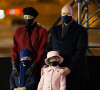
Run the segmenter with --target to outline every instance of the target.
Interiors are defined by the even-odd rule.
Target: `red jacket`
[[[14,34],[13,41],[12,50],[11,51],[11,55],[12,61],[16,60],[19,61],[20,60],[20,56],[18,55],[20,55],[20,51],[25,48],[30,49],[28,50],[32,50],[32,60],[36,62],[40,62],[44,52],[45,48],[47,44],[48,37],[48,33],[46,29],[42,27],[37,24],[36,25],[30,37],[28,32],[29,31],[27,31],[25,29],[25,26],[22,26],[18,28],[17,29]],[[37,32],[36,34],[37,28],[39,28],[38,31],[39,29],[38,33],[39,35],[35,43],[31,48],[30,45],[31,43],[31,46],[37,36]],[[26,32],[26,36],[25,36],[25,30],[26,31]],[[28,36],[27,37],[27,38],[25,37]]]

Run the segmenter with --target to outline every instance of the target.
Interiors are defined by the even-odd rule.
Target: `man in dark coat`
[[[63,63],[60,66],[64,68],[65,68],[64,72],[61,74],[66,75],[66,79],[67,83],[66,82],[67,87],[66,90],[81,90],[85,87],[82,87],[82,83],[80,82],[84,82],[82,80],[82,63],[85,59],[86,53],[88,46],[88,37],[87,30],[83,27],[80,25],[79,25],[74,21],[73,16],[73,10],[71,6],[70,5],[66,5],[62,8],[61,13],[63,23],[62,24],[55,27],[54,27],[52,31],[49,39],[49,43],[48,44],[45,52],[47,53],[49,51],[59,51],[60,54],[64,59]]]
[[[26,75],[27,76],[31,76],[34,71],[34,68],[35,70],[37,66],[39,67],[37,71],[39,71],[40,66],[42,59],[43,54],[46,46],[47,44],[48,37],[48,33],[46,29],[37,24],[35,20],[38,15],[38,13],[35,9],[31,7],[26,7],[28,8],[24,8],[23,11],[24,15],[24,19],[26,24],[25,26],[22,26],[18,28],[17,29],[14,34],[13,41],[12,49],[11,51],[12,67],[12,72],[17,76],[19,72],[19,68],[18,68],[20,60],[19,56],[20,58],[20,55],[19,54],[21,50],[25,48],[31,50],[32,52],[32,58],[31,62],[32,64],[26,72],[25,76]]]

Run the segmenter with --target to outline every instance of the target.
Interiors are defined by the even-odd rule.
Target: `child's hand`
[[[19,88],[14,88],[14,90],[26,90],[26,88],[24,87],[17,87]]]
[[[44,65],[41,69],[41,77],[43,74],[43,69],[47,67],[47,65]]]
[[[63,66],[64,70],[62,74],[63,76],[67,76],[71,71],[68,67],[64,67]]]
[[[13,89],[15,90],[20,90],[20,87],[16,88]]]
[[[18,90],[18,88],[14,88],[14,90]]]
[[[20,88],[20,90],[27,90],[25,89],[27,88],[24,87]]]

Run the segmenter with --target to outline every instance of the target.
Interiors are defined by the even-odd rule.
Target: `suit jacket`
[[[20,51],[25,48],[26,48],[32,51],[32,60],[36,62],[40,62],[44,52],[45,48],[47,44],[48,37],[48,33],[46,29],[40,26],[36,23],[36,25],[30,37],[28,31],[27,32],[25,28],[25,26],[22,26],[18,28],[17,29],[14,34],[13,41],[13,43],[11,53],[11,57],[12,61],[16,60],[19,61],[20,60],[19,56],[20,58],[19,54],[20,56]],[[34,45],[32,46],[33,43],[37,36],[38,35],[38,37]],[[26,33],[26,37],[25,35],[25,31]],[[38,30],[38,34],[37,33]]]
[[[44,73],[41,77],[40,81],[38,85],[38,89],[36,90],[62,90],[66,90],[66,79],[63,75],[62,77],[63,68],[62,70],[59,66],[56,66],[54,70],[52,69],[49,68],[51,67],[44,68],[43,72],[44,70]],[[51,85],[51,89],[50,88],[50,83]]]

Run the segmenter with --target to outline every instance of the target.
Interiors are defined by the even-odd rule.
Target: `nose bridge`
[[[66,12],[65,15],[68,15],[70,13]]]
[[[29,16],[27,16],[26,19],[29,19]]]

